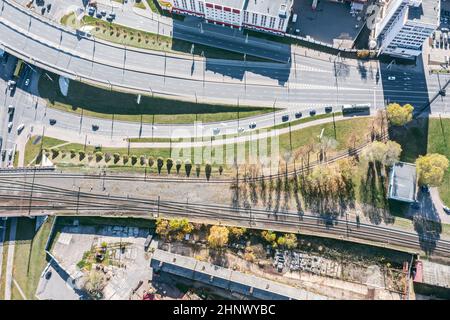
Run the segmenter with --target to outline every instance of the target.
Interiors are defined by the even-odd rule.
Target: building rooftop
[[[397,162],[392,169],[389,188],[389,198],[396,200],[410,202],[415,202],[416,186],[416,169],[415,165],[407,163],[401,162]]]
[[[156,249],[152,257],[151,264],[152,268],[187,278],[192,280],[219,287],[243,294],[251,296],[257,299],[296,299],[298,300],[311,299],[319,300],[328,299],[327,297],[266,279],[225,268],[205,262],[199,261],[193,258],[171,253],[167,251]]]
[[[429,24],[437,27],[439,25],[440,15],[440,0],[412,0],[409,9],[408,16],[408,20],[415,22],[421,22],[419,23]]]
[[[420,282],[431,285],[446,288],[450,288],[450,266],[439,264],[425,260],[421,260],[422,268],[422,275],[421,279],[416,279]]]
[[[293,0],[246,0],[245,10],[250,12],[254,12],[262,14],[269,16],[276,16],[280,15],[280,16],[284,15],[287,17],[289,16],[289,12],[293,4]]]
[[[243,9],[244,5],[244,3],[248,0],[205,0],[206,3],[209,3],[223,6],[238,9]]]

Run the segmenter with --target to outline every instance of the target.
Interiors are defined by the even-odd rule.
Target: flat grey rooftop
[[[415,165],[407,163],[401,162],[397,162],[392,169],[389,190],[389,197],[396,200],[410,202],[415,202],[416,186],[416,169]]]
[[[245,9],[246,11],[259,13],[270,16],[278,16],[280,11],[281,6],[284,6],[284,10],[289,17],[289,10],[292,6],[293,0],[247,0],[246,2]]]
[[[219,287],[252,296],[258,299],[292,299],[303,300],[307,299],[314,300],[319,300],[328,299],[327,297],[263,278],[251,275],[225,268],[205,262],[202,262],[190,257],[180,255],[157,249],[152,256],[151,265],[152,268],[165,272],[188,278],[188,279]]]
[[[422,260],[423,268],[423,283],[440,287],[450,288],[450,266],[434,263],[426,260]]]
[[[435,26],[439,26],[440,14],[440,0],[422,0],[422,3],[418,7],[410,6],[409,5],[408,20],[415,22],[418,22]]]

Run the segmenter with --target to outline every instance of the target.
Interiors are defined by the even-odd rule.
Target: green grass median
[[[169,124],[192,123],[196,121],[207,122],[226,121],[255,116],[273,112],[273,107],[258,107],[225,105],[180,101],[148,96],[142,96],[139,105],[137,101],[137,95],[109,90],[85,84],[75,81],[70,81],[68,94],[65,98],[60,92],[56,74],[51,76],[52,80],[45,76],[41,76],[38,84],[40,96],[48,101],[48,106],[54,108],[75,114],[112,120],[116,120],[136,122]]]

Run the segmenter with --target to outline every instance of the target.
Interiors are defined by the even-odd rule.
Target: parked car
[[[238,133],[241,133],[245,131],[246,130],[242,127],[240,127],[237,129]]]
[[[50,279],[52,275],[52,271],[48,271],[45,275],[45,279],[48,280]]]
[[[287,122],[289,119],[289,115],[283,115],[282,117],[282,121],[285,122]]]
[[[256,124],[257,123],[253,122],[249,124],[249,128],[252,129],[256,128]]]
[[[89,7],[88,9],[88,13],[91,17],[92,16],[94,15],[96,10],[95,9],[94,7]]]
[[[8,88],[9,90],[13,90],[15,88],[16,82],[12,80],[9,80],[8,83]]]
[[[104,16],[99,12],[97,12],[96,14],[96,18],[100,19]]]
[[[115,19],[116,17],[116,13],[114,12],[110,12],[109,15],[112,19]]]
[[[50,12],[52,6],[49,2],[49,4],[47,4],[47,12]]]
[[[8,126],[8,132],[10,132],[12,128],[13,124],[13,122],[11,121],[9,122],[7,128]]]
[[[316,114],[316,110],[312,110],[309,112],[310,116],[315,116]]]
[[[296,112],[295,114],[295,118],[298,119],[302,117],[302,112]]]
[[[102,16],[106,16],[107,12],[105,10],[101,10],[100,13]]]
[[[25,126],[25,124],[21,123],[23,124],[21,124],[17,127],[17,131],[19,135],[23,130]]]
[[[326,107],[325,108],[325,112],[327,113],[331,113],[333,109],[332,106],[328,106]]]
[[[421,187],[421,191],[424,193],[429,193],[429,189],[427,185],[422,185]]]
[[[49,119],[50,126],[51,125],[57,124],[55,123],[58,122],[54,119]]]
[[[15,106],[9,105],[8,108],[8,112],[9,114],[14,113],[15,108],[13,107]]]

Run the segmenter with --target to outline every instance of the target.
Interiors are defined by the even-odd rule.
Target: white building
[[[380,3],[381,9],[372,33],[372,38],[377,42],[379,53],[405,58],[410,58],[415,57],[421,54],[424,41],[429,38],[439,25],[440,7],[440,0],[385,0]]]
[[[204,18],[207,22],[239,29],[246,28],[275,33],[282,34],[286,32],[289,19],[290,18],[293,0],[158,0],[162,9],[181,14],[192,15]]]

